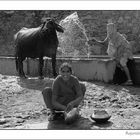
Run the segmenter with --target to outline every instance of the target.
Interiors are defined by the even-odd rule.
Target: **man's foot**
[[[53,121],[60,120],[64,120],[64,115],[61,111],[61,114],[60,112],[58,113],[54,112],[50,112],[49,116],[48,117],[48,121]]]
[[[130,86],[128,85],[133,85],[132,80],[127,80],[129,81],[127,81],[122,85]]]

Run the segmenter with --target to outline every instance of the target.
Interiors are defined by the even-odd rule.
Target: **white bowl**
[[[102,110],[94,110],[93,114],[90,116],[90,118],[98,123],[103,123],[108,121],[111,117],[107,112],[108,111]]]

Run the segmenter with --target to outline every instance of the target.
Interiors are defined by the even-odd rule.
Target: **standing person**
[[[85,85],[79,82],[78,78],[72,75],[72,69],[71,65],[67,63],[63,63],[60,67],[59,70],[59,74],[55,79],[53,82],[52,88],[46,87],[42,92],[45,103],[47,108],[49,108],[51,112],[50,113],[49,120],[53,120],[57,119],[58,114],[55,112],[59,111],[63,111],[68,112],[74,108],[76,107],[77,108],[81,102],[83,100],[86,89]]]
[[[109,42],[107,51],[108,55],[109,55],[116,60],[117,64],[119,64],[121,67],[125,72],[127,77],[127,81],[123,84],[128,85],[132,85],[132,82],[129,70],[127,66],[127,63],[129,59],[133,59],[133,57],[130,43],[126,40],[125,36],[121,34],[118,32],[117,31],[116,27],[114,23],[111,23],[107,24],[107,38]]]
[[[116,27],[114,23],[108,23],[107,26],[107,36],[104,41],[98,41],[99,43],[103,43],[108,41],[108,47],[107,52],[109,56],[116,60],[118,66],[119,64],[121,68],[125,71],[127,77],[127,81],[123,84],[126,85],[132,85],[132,82],[129,70],[127,66],[127,63],[129,59],[133,59],[133,57],[130,43],[126,40],[125,36],[123,35],[118,32],[117,31]]]

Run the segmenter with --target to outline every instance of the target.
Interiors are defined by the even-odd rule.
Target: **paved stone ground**
[[[126,87],[114,85],[107,84],[99,82],[84,82],[87,88],[85,98],[81,105],[80,110],[81,117],[74,124],[67,125],[63,122],[57,122],[59,121],[52,122],[48,122],[47,117],[47,110],[44,103],[41,93],[42,89],[46,86],[51,86],[53,79],[47,78],[40,80],[36,78],[24,79],[20,79],[14,76],[6,76],[0,75],[0,129],[4,130],[9,129],[25,129],[27,130],[32,129],[36,129],[67,130],[98,130],[102,129],[107,130],[119,129],[124,130],[124,129],[135,130],[135,129],[139,130],[140,128],[140,87],[132,87],[126,86]],[[93,113],[93,109],[102,108],[106,110],[112,116],[108,122],[101,124],[99,124],[90,119],[90,115]]]

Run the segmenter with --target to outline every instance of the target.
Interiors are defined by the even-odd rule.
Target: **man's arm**
[[[74,85],[75,83],[76,95],[76,99],[70,102],[70,104],[72,104],[74,106],[78,106],[82,100],[83,98],[83,94],[81,89],[80,84],[77,78],[75,79],[73,80],[75,80]]]
[[[108,41],[108,37],[106,37],[103,41],[99,40],[97,40],[97,39],[93,37],[94,38],[89,39],[87,42],[87,44],[92,45],[95,43],[97,43],[101,44],[105,46],[107,46]]]
[[[52,91],[52,104],[56,110],[59,110],[64,111],[66,108],[67,107],[63,105],[57,101],[59,89],[58,85],[59,87],[59,84],[58,79],[57,79],[53,82]]]

